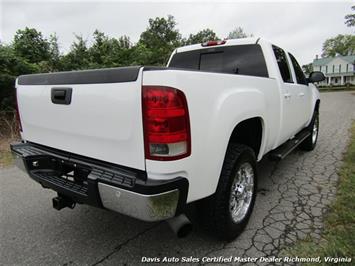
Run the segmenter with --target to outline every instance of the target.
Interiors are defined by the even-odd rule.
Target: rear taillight
[[[226,43],[226,40],[221,40],[223,41],[210,41],[200,44],[204,47],[211,46],[222,45]]]
[[[17,89],[15,89],[16,106],[16,115],[18,126],[20,132],[22,132],[22,127],[20,115],[19,110],[18,104],[18,100]]]
[[[145,152],[145,156],[147,159],[158,160],[174,160],[183,158],[189,156],[191,153],[191,142],[189,116],[186,98],[183,92],[175,88],[159,86],[142,86],[142,99],[143,121],[144,130]]]

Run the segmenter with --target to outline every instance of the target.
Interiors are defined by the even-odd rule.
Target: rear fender
[[[216,157],[212,160],[216,161],[218,166],[216,176],[219,176],[221,172],[229,141],[235,127],[240,123],[248,119],[257,117],[261,118],[262,124],[262,135],[261,146],[259,150],[259,154],[256,154],[259,160],[261,158],[265,148],[266,126],[264,116],[266,109],[265,99],[263,93],[258,90],[250,89],[246,89],[244,90],[238,90],[238,92],[230,93],[225,93],[219,100],[217,105],[218,111],[215,112],[216,115],[211,119],[208,141],[208,143],[214,143],[213,150],[217,150]],[[210,181],[214,193],[218,184],[218,178]],[[252,102],[252,105],[247,105],[244,103],[249,103]]]

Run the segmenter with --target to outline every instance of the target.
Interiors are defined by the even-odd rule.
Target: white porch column
[[[328,80],[328,85],[331,85],[331,77],[329,75]]]
[[[342,74],[341,79],[341,84],[339,85],[344,85],[344,76]]]

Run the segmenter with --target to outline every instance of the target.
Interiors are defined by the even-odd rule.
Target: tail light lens
[[[19,131],[22,132],[22,126],[20,116],[18,105],[18,102],[17,89],[15,89],[16,105],[16,117],[18,125]]]
[[[189,156],[191,153],[191,142],[189,116],[186,98],[183,92],[175,88],[159,86],[142,86],[142,99],[143,121],[144,130],[145,152],[145,156],[147,159],[158,160],[174,160],[183,158]]]

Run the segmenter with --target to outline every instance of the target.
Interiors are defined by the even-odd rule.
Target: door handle
[[[305,94],[302,92],[298,94],[299,97],[303,97]]]
[[[284,96],[285,99],[290,99],[291,98],[291,94],[289,93],[285,93]]]
[[[71,102],[72,92],[72,88],[52,88],[51,91],[51,99],[52,103],[56,104],[60,104],[69,105]]]
[[[64,100],[66,95],[66,91],[64,90],[57,90],[53,91],[53,98],[56,100]]]

